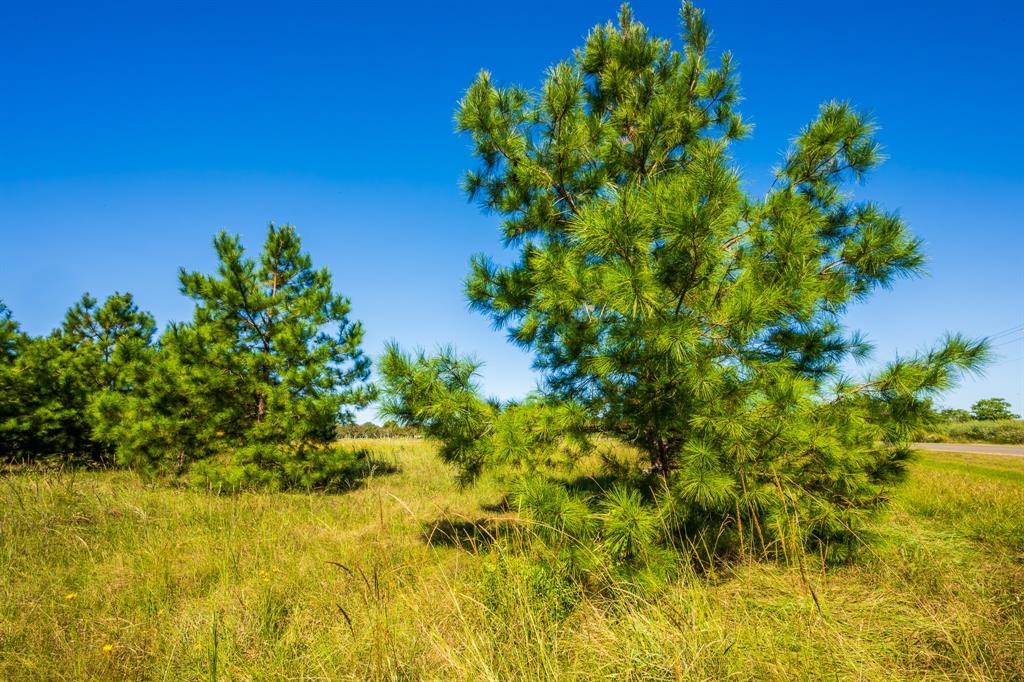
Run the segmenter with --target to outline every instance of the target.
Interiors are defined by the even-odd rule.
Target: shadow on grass
[[[605,495],[610,488],[614,486],[616,482],[621,482],[623,479],[611,474],[597,475],[580,476],[561,482],[567,491],[575,495],[582,495],[599,497]]]
[[[370,478],[400,473],[401,469],[395,462],[383,460],[376,456],[372,455],[361,458],[355,470],[355,479],[362,482]]]
[[[345,494],[361,488],[373,479],[398,473],[402,470],[395,462],[380,458],[377,454],[365,449],[360,449],[349,452],[355,458],[350,462],[329,472],[323,472],[316,484],[309,486],[298,485],[286,486],[284,490],[330,495]]]
[[[453,517],[444,517],[423,524],[422,537],[428,545],[458,548],[471,552],[485,550],[496,542],[513,534],[521,533],[521,525],[513,518],[488,518],[472,519]]]
[[[499,501],[492,503],[486,503],[481,505],[481,509],[487,512],[491,513],[502,514],[512,512],[512,506],[511,501],[508,495],[504,495]]]

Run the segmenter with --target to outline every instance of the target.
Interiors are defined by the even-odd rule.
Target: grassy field
[[[952,443],[1024,444],[1024,420],[994,420],[990,421],[976,421],[954,422],[935,424],[916,434],[915,438],[921,442]]]
[[[877,523],[877,538],[858,565],[837,568],[742,562],[642,593],[626,590],[616,599],[585,599],[568,613],[555,608],[512,557],[486,542],[486,535],[455,536],[455,531],[500,522],[498,483],[486,479],[472,489],[460,491],[424,441],[394,441],[372,445],[396,469],[345,495],[257,494],[221,497],[145,482],[126,472],[15,473],[0,479],[0,679],[238,679],[446,679],[462,680],[559,679],[1024,679],[1024,459],[932,453],[918,461],[889,514]]]

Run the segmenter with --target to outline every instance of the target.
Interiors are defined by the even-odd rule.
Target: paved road
[[[1014,445],[972,444],[937,443],[913,443],[914,447],[921,450],[925,450],[945,452],[953,452],[987,454],[1004,455],[1024,457],[1024,446]]]

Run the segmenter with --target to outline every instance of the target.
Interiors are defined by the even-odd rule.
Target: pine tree
[[[213,240],[219,262],[216,274],[180,271],[181,292],[197,303],[191,323],[171,325],[160,340],[157,362],[136,368],[143,388],[127,400],[107,399],[100,408],[107,438],[121,444],[119,456],[124,463],[150,469],[168,468],[188,469],[211,484],[232,487],[261,484],[281,487],[331,485],[345,477],[352,462],[346,454],[324,454],[324,446],[334,439],[336,424],[351,419],[351,408],[365,405],[372,396],[371,387],[363,383],[369,375],[369,362],[360,349],[362,325],[348,321],[349,301],[332,291],[332,277],[326,269],[315,269],[293,226],[270,225],[259,260],[247,258],[239,238],[222,232]]]
[[[896,213],[852,198],[847,187],[863,180],[882,158],[872,120],[848,104],[832,101],[797,135],[765,197],[747,195],[729,148],[751,131],[736,109],[740,93],[729,53],[712,66],[709,31],[702,13],[687,2],[682,9],[683,50],[649,34],[624,5],[617,25],[597,26],[571,58],[552,67],[539,91],[498,86],[482,71],[459,105],[456,127],[470,136],[480,166],[466,175],[467,194],[502,219],[502,236],[519,258],[508,266],[477,255],[465,287],[472,306],[508,332],[511,341],[531,351],[546,380],[544,396],[532,402],[578,415],[576,431],[615,437],[645,453],[643,495],[666,523],[662,541],[720,528],[735,540],[741,527],[767,546],[795,527],[803,540],[838,559],[848,554],[864,518],[880,505],[911,454],[908,437],[929,412],[930,398],[985,361],[986,345],[952,335],[932,351],[894,361],[877,374],[857,382],[842,376],[845,361],[866,356],[871,348],[859,334],[846,330],[841,322],[847,306],[920,271],[924,262],[919,243]],[[509,418],[498,407],[487,412],[467,373],[471,367],[456,357],[412,358],[393,348],[382,362],[391,413],[443,440],[446,453],[471,473],[504,457],[491,436]],[[591,505],[600,518],[641,519],[636,513],[611,514],[602,504],[634,504],[637,498],[622,491]],[[627,537],[646,537],[650,524],[637,520]],[[619,544],[630,557],[638,555],[631,541]]]
[[[2,429],[8,458],[23,461],[56,456],[72,462],[106,461],[110,451],[95,436],[87,415],[90,404],[101,392],[127,390],[121,383],[124,367],[149,347],[155,327],[151,316],[137,308],[130,294],[114,293],[101,305],[87,293],[67,311],[63,325],[46,337],[34,338],[18,333],[6,345],[7,368],[4,391],[6,395]],[[6,327],[12,325],[7,314]]]
[[[18,421],[22,413],[20,390],[17,369],[17,360],[27,337],[21,331],[10,310],[3,301],[0,301],[0,461],[15,459],[25,449],[19,437],[21,431],[18,427]]]
[[[143,354],[152,343],[156,328],[154,318],[147,312],[139,309],[130,293],[116,293],[107,298],[101,307],[97,307],[97,300],[87,293],[67,311],[62,327],[53,335],[62,350],[68,354],[68,372],[75,375],[87,386],[90,393],[102,390],[123,390],[130,387],[121,386],[121,369]]]
[[[21,335],[19,326],[12,318],[12,314],[10,310],[2,300],[0,300],[0,363],[9,364],[17,357],[17,350]]]

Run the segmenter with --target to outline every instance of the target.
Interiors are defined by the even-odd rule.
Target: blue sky
[[[0,294],[27,331],[42,334],[57,325],[66,307],[86,290],[100,296],[127,289],[162,322],[189,318],[191,305],[177,291],[176,270],[212,268],[211,235],[222,227],[238,233],[255,249],[269,221],[295,223],[316,262],[329,267],[367,329],[366,350],[376,356],[387,338],[427,348],[450,342],[484,360],[484,388],[502,398],[522,395],[536,384],[529,358],[467,309],[460,285],[472,252],[499,253],[497,221],[467,202],[458,189],[459,176],[472,164],[467,140],[452,134],[454,105],[480,68],[490,69],[499,82],[537,86],[546,67],[568,56],[593,25],[616,16],[616,2],[523,2],[512,3],[247,3],[4,4],[0,9]],[[844,98],[874,113],[890,160],[855,193],[898,209],[927,246],[929,276],[902,283],[851,310],[848,321],[876,343],[876,362],[923,348],[947,330],[982,336],[1013,330],[994,340],[999,359],[982,378],[969,379],[944,402],[964,408],[980,397],[1003,396],[1024,413],[1024,218],[1024,188],[1019,39],[1024,11],[1018,3],[706,2],[717,47],[732,50],[741,71],[744,116],[756,125],[753,136],[734,149],[751,191],[762,192],[787,143],[824,100]],[[634,2],[635,15],[660,35],[678,36],[677,4],[667,0]]]

